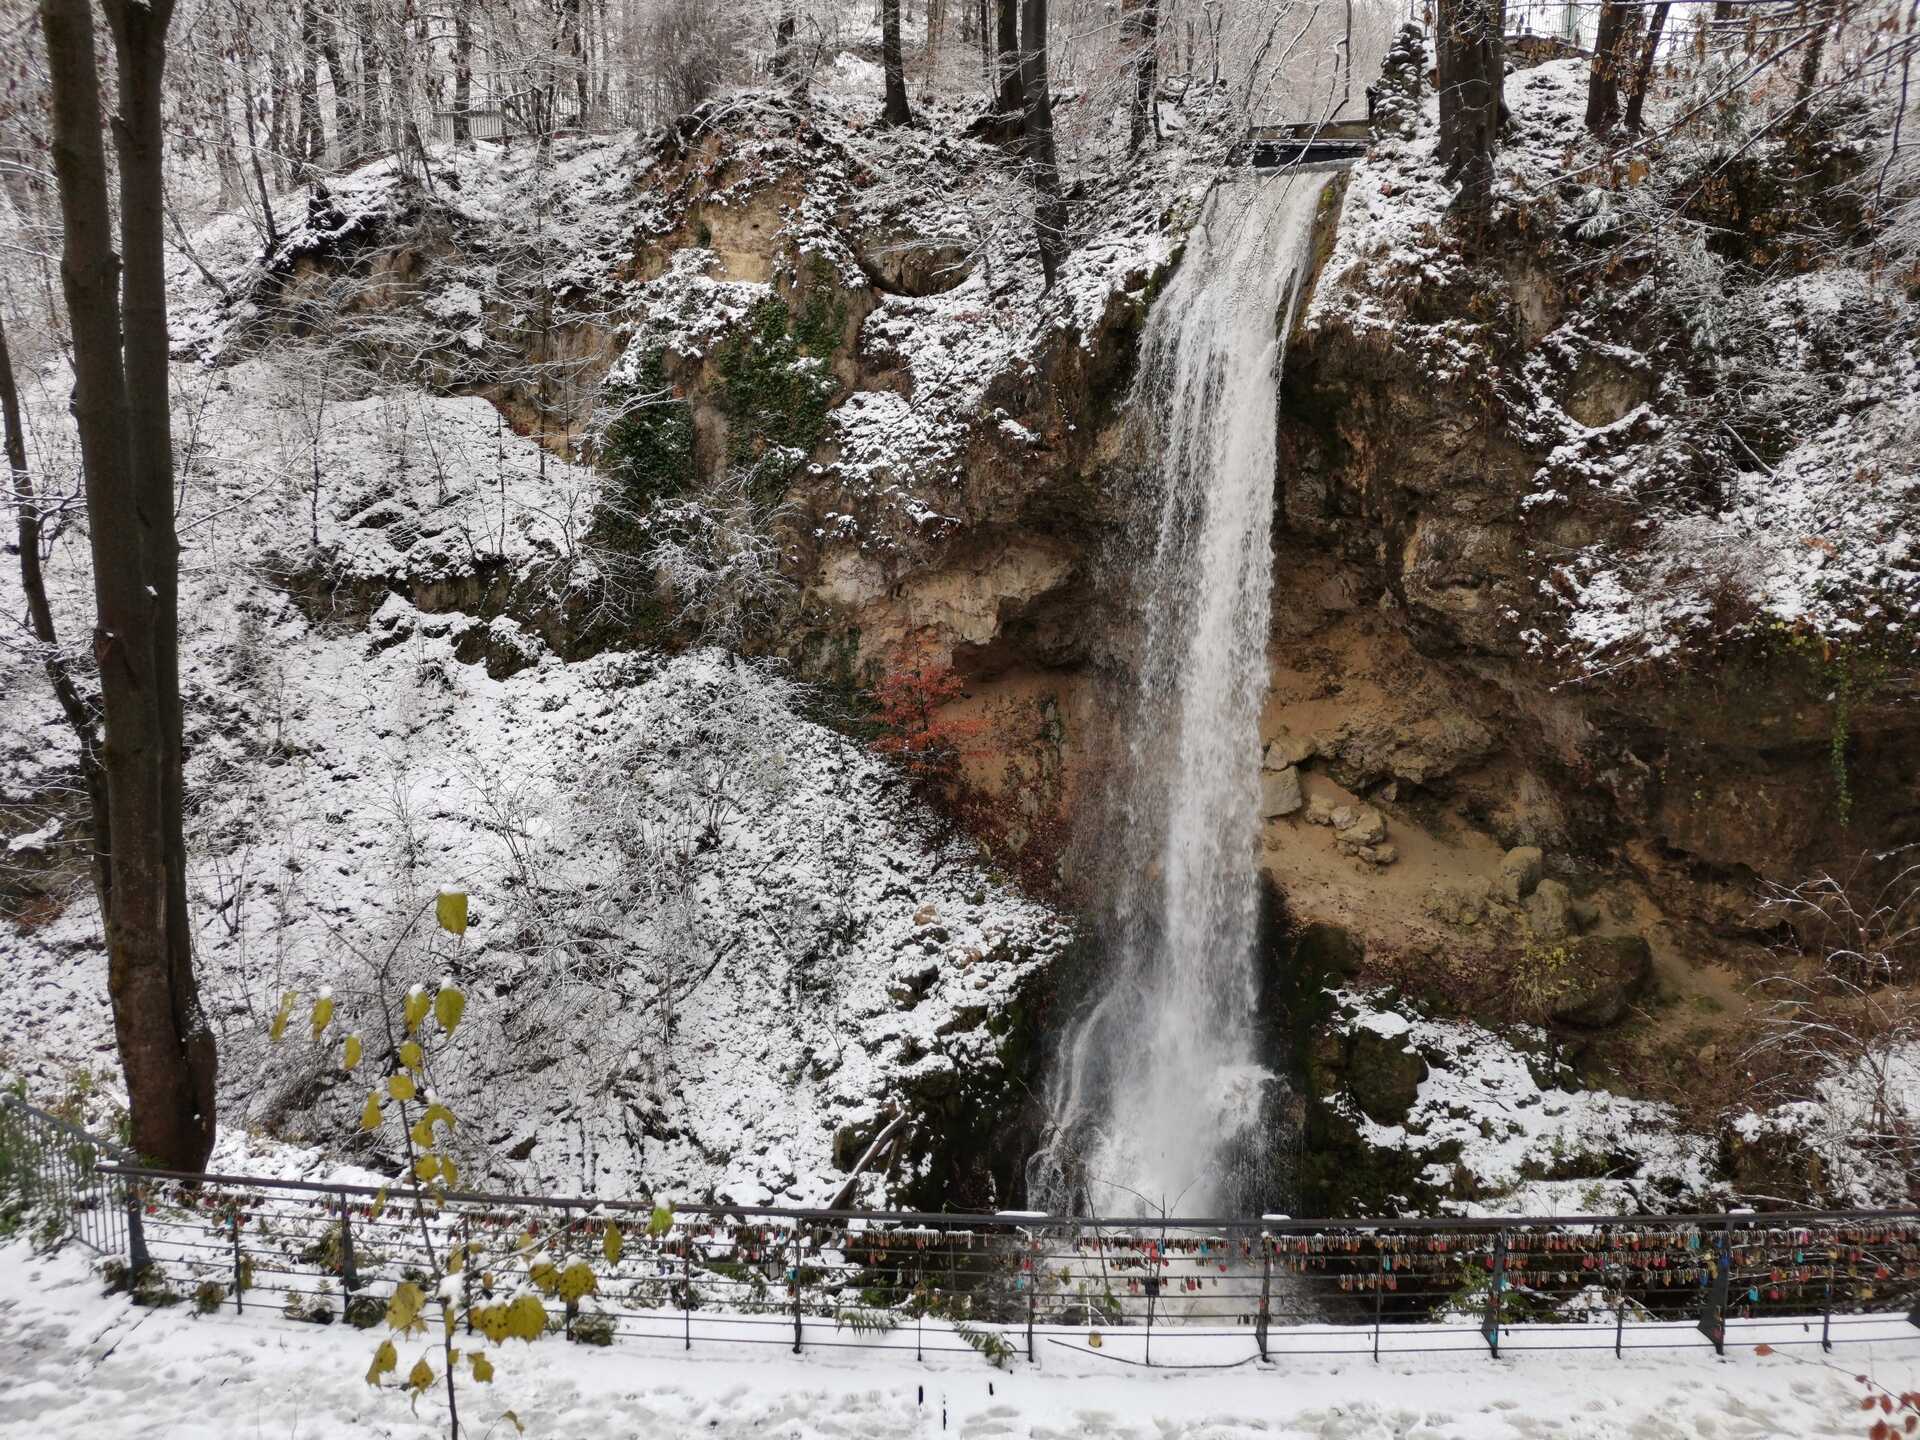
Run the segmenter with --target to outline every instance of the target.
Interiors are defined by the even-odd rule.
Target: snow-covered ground
[[[916,1361],[910,1348],[881,1351],[831,1347],[832,1331],[808,1335],[808,1349],[671,1339],[622,1340],[609,1350],[574,1346],[556,1338],[506,1349],[491,1386],[463,1385],[463,1434],[511,1435],[510,1408],[531,1436],[587,1440],[767,1437],[771,1440],[895,1440],[951,1434],[967,1440],[1121,1440],[1543,1440],[1756,1440],[1863,1435],[1861,1374],[1898,1392],[1920,1387],[1920,1331],[1896,1320],[1849,1329],[1829,1362],[1814,1344],[1758,1356],[1753,1343],[1810,1339],[1798,1331],[1734,1332],[1724,1361],[1683,1328],[1672,1333],[1681,1348],[1613,1356],[1607,1349],[1510,1354],[1495,1364],[1468,1328],[1437,1354],[1290,1355],[1267,1367],[1250,1358],[1251,1338],[1220,1339],[1171,1358],[1156,1338],[1156,1360],[1189,1359],[1195,1368],[1146,1370],[1120,1361],[1138,1358],[1137,1337],[1109,1335],[1098,1352],[1081,1337],[1044,1337],[1034,1365],[1019,1357],[998,1371],[971,1352]],[[370,1390],[362,1378],[378,1335],[254,1312],[193,1317],[185,1306],[145,1311],[108,1296],[74,1251],[39,1257],[16,1242],[0,1250],[0,1432],[58,1440],[187,1440],[191,1437],[428,1437],[447,1433],[437,1390],[412,1409],[403,1389]]]

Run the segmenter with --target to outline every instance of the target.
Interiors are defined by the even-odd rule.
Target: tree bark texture
[[[882,0],[882,53],[885,82],[885,99],[882,122],[890,126],[904,126],[912,123],[912,115],[906,92],[901,31],[900,0]]]
[[[995,110],[1005,114],[1022,114],[1025,106],[1022,84],[1018,21],[1018,0],[996,0],[995,41],[997,76],[997,95]]]
[[[1158,138],[1157,111],[1155,103],[1159,17],[1157,0],[1134,0],[1127,14],[1128,39],[1133,49],[1131,64],[1133,79],[1131,103],[1129,153],[1137,153],[1149,137]]]
[[[1671,6],[1668,0],[1664,0],[1653,8],[1646,35],[1633,76],[1625,112],[1624,124],[1629,131],[1638,132],[1643,129],[1645,100],[1650,84],[1665,26]]]
[[[1047,0],[1022,0],[1021,25],[1021,83],[1025,102],[1023,114],[1024,149],[1030,180],[1036,192],[1036,233],[1045,284],[1049,290],[1055,282],[1067,249],[1067,209],[1060,185],[1047,70]]]
[[[103,760],[110,837],[104,914],[116,1035],[128,1086],[134,1147],[144,1157],[169,1168],[200,1170],[212,1148],[216,1049],[194,982],[185,895],[181,723],[177,644],[177,573],[161,220],[161,86],[173,0],[104,0],[120,80],[115,128],[124,267],[112,241],[90,0],[41,0],[54,114],[54,164],[64,219],[62,276],[72,332],[75,378],[73,400],[84,470],[96,607],[95,647],[106,726]]]
[[[1449,179],[1460,184],[1454,204],[1473,228],[1483,226],[1491,214],[1495,151],[1502,105],[1504,0],[1440,0],[1436,32],[1438,94],[1440,114],[1439,155]]]

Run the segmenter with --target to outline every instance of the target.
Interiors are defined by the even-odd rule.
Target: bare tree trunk
[[[1484,227],[1491,215],[1494,160],[1502,104],[1504,3],[1500,0],[1440,0],[1436,39],[1440,118],[1438,153],[1449,179],[1461,185],[1454,203],[1475,233]]]
[[[242,39],[240,47],[240,63],[242,87],[242,105],[248,144],[248,151],[262,212],[266,249],[269,255],[278,247],[279,239],[271,202],[271,192],[260,156],[260,147],[254,105],[252,72],[248,62],[250,43]],[[237,22],[244,24],[244,19],[236,5],[235,14]]]
[[[472,139],[470,118],[472,70],[472,35],[470,18],[464,8],[456,6],[454,13],[454,45],[453,50],[454,72],[452,138],[457,143],[470,144]]]
[[[1645,98],[1650,85],[1658,50],[1671,6],[1669,0],[1663,0],[1653,10],[1647,33],[1632,80],[1623,124],[1630,132],[1642,131]]]
[[[882,123],[889,126],[903,126],[913,123],[905,87],[900,17],[900,0],[882,0],[882,53],[885,81],[885,98]]]
[[[1021,63],[1018,28],[1018,0],[996,0],[996,60],[998,75],[996,110],[1004,114],[1024,114],[1025,103],[1021,77]]]
[[[1158,0],[1134,0],[1128,16],[1129,37],[1134,48],[1131,64],[1134,80],[1131,110],[1129,154],[1137,153],[1150,134],[1158,141],[1158,120],[1155,92],[1157,86]]]
[[[1047,0],[1022,0],[1021,80],[1025,103],[1023,113],[1025,155],[1036,194],[1036,232],[1045,285],[1049,290],[1054,284],[1067,249],[1067,207],[1061,191],[1054,137],[1047,66]]]
[[[215,1043],[195,990],[185,896],[181,722],[177,645],[177,542],[174,525],[161,215],[161,85],[173,0],[102,0],[112,32],[120,87],[115,125],[125,271],[113,250],[90,0],[41,0],[54,112],[54,163],[64,217],[63,280],[74,343],[74,412],[82,448],[97,617],[94,644],[106,721],[104,756],[110,836],[105,920],[116,1035],[128,1086],[134,1148],[167,1168],[203,1169],[214,1138]]]
[[[359,40],[357,99],[359,128],[356,159],[377,154],[383,147],[383,121],[379,73],[382,50],[377,0],[357,0],[354,17]]]
[[[770,77],[777,86],[790,82],[795,61],[794,50],[797,22],[792,0],[785,0],[781,7],[776,26],[774,49],[770,69]]]
[[[324,162],[325,143],[318,103],[319,26],[315,0],[301,0],[298,70],[298,110],[293,150],[293,179],[296,184],[305,183],[312,175],[315,166]]]
[[[106,907],[109,811],[96,717],[81,696],[59,643],[42,572],[40,510],[29,473],[18,395],[4,328],[0,319],[0,419],[16,511],[21,578],[31,632],[44,648],[43,666],[57,700],[79,744],[80,768],[93,828],[92,877],[104,916]]]
[[[322,17],[320,34],[321,52],[329,71],[333,92],[333,147],[334,163],[344,164],[353,148],[357,119],[350,96],[352,83],[342,57],[337,19],[330,8]]]
[[[1632,43],[1633,24],[1626,0],[1602,0],[1591,67],[1585,122],[1587,129],[1595,134],[1602,134],[1621,120],[1621,110],[1619,96],[1621,75],[1628,70]]]

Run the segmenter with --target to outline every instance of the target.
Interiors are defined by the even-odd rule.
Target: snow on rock
[[[1327,1101],[1373,1147],[1440,1156],[1427,1166],[1421,1179],[1439,1191],[1472,1194],[1472,1202],[1450,1202],[1449,1208],[1468,1214],[1565,1214],[1667,1209],[1676,1196],[1705,1197],[1715,1164],[1710,1140],[1680,1130],[1672,1107],[1595,1090],[1562,1087],[1559,1067],[1545,1057],[1545,1032],[1517,1026],[1503,1036],[1472,1022],[1429,1019],[1374,992],[1335,991],[1338,1012],[1329,1025],[1336,1035],[1365,1030],[1422,1057],[1427,1071],[1403,1124],[1382,1124],[1369,1117],[1345,1094]]]

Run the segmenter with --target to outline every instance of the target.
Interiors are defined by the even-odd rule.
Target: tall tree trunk
[[[1158,140],[1157,108],[1155,102],[1155,91],[1157,86],[1158,0],[1133,0],[1127,16],[1127,27],[1133,50],[1131,65],[1133,76],[1129,154],[1137,153],[1149,135]]]
[[[116,129],[125,271],[113,250],[90,0],[41,0],[54,114],[54,166],[64,215],[63,280],[74,343],[74,406],[85,480],[97,619],[94,644],[106,721],[105,770],[111,846],[105,911],[111,1004],[130,1103],[134,1148],[168,1169],[200,1170],[211,1150],[214,1132],[215,1045],[195,989],[185,897],[177,643],[177,543],[174,526],[161,216],[161,83],[173,0],[101,0],[112,30],[119,83]]]
[[[995,40],[998,75],[996,110],[1004,114],[1023,114],[1025,107],[1021,76],[1021,61],[1018,28],[1018,0],[996,0]]]
[[[453,55],[454,69],[452,139],[461,144],[471,144],[472,29],[469,16],[464,8],[456,6],[454,13],[454,40]]]
[[[1624,120],[1625,127],[1632,132],[1640,132],[1643,128],[1644,105],[1646,94],[1650,86],[1657,55],[1670,9],[1670,0],[1663,0],[1653,10],[1644,43],[1632,79]]]
[[[332,163],[343,164],[353,148],[357,119],[351,97],[353,82],[342,58],[337,18],[330,7],[323,15],[320,34],[322,54],[330,74],[333,94],[333,126]],[[459,15],[464,19],[464,11],[457,11]]]
[[[293,178],[296,184],[305,183],[311,176],[315,167],[324,162],[325,143],[318,101],[319,25],[315,0],[301,0],[298,75],[298,112],[293,150]]]
[[[42,539],[41,514],[29,471],[19,400],[3,323],[0,319],[0,422],[16,511],[21,577],[31,631],[44,650],[43,665],[53,692],[79,744],[80,768],[93,828],[91,872],[103,915],[106,911],[109,814],[97,719],[82,697],[60,645],[45,585],[40,552]]]
[[[770,77],[776,85],[786,85],[792,80],[795,61],[794,48],[797,24],[793,0],[785,0],[780,9],[776,26],[774,49],[770,69]]]
[[[1491,215],[1494,160],[1502,104],[1504,3],[1500,0],[1439,0],[1436,40],[1440,119],[1438,152],[1449,179],[1460,183],[1454,205],[1477,235]]]
[[[1022,0],[1021,79],[1024,101],[1023,119],[1025,156],[1036,195],[1036,232],[1045,285],[1049,290],[1055,282],[1067,248],[1067,207],[1061,191],[1053,127],[1047,66],[1047,0]]]
[[[355,28],[358,32],[358,62],[357,105],[359,127],[356,158],[364,158],[377,153],[383,148],[384,126],[379,71],[383,49],[377,0],[358,0],[354,13]]]
[[[1604,133],[1621,120],[1620,80],[1630,70],[1635,11],[1629,10],[1627,0],[1602,0],[1591,67],[1585,122],[1587,129],[1596,135]]]
[[[900,14],[900,0],[882,0],[882,53],[885,81],[885,98],[882,123],[889,126],[903,126],[913,123],[905,87]]]

